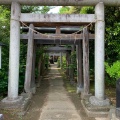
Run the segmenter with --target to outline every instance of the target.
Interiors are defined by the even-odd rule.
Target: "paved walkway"
[[[74,105],[71,101],[64,87],[63,86],[63,81],[61,76],[59,72],[58,73],[58,69],[56,69],[56,65],[51,65],[51,69],[49,73],[44,79],[48,79],[49,77],[49,81],[50,87],[49,85],[49,90],[46,101],[44,104],[40,117],[40,119],[38,120],[82,120],[81,117],[80,117],[78,112]]]
[[[52,65],[51,64],[51,68],[46,76],[45,75],[41,82],[40,88],[38,88],[36,94],[32,97],[31,104],[30,108],[26,114],[22,119],[15,119],[18,120],[106,120],[108,119],[96,118],[88,117],[85,112],[82,106],[80,98],[76,93],[69,93],[64,87],[64,85],[62,77],[59,72],[56,64]],[[5,119],[8,120],[14,120],[12,119]]]

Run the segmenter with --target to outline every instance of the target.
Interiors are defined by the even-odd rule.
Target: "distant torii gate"
[[[92,34],[88,33],[87,28],[85,29],[84,27],[83,33],[79,34],[60,34],[59,27],[56,28],[56,29],[59,34],[49,34],[46,36],[39,33],[38,34],[34,33],[34,42],[36,42],[36,44],[59,44],[76,45],[80,47],[76,47],[77,49],[77,56],[78,65],[77,63],[78,73],[77,78],[78,84],[77,91],[82,92],[83,90],[87,92],[83,93],[85,92],[82,93],[85,94],[81,96],[88,96],[89,92],[90,81],[89,80],[89,40],[93,40],[94,38],[94,34]],[[64,52],[68,50],[72,50],[70,48],[58,47],[51,47],[44,51],[51,52]],[[28,41],[28,47],[32,45],[29,45],[29,36],[33,34],[29,33],[26,33],[28,34],[21,34],[21,39],[22,39],[26,42]],[[73,81],[73,76],[71,70],[67,69],[67,75],[72,77],[68,77],[72,79],[70,80]],[[72,60],[70,60],[69,56],[71,55],[67,54],[66,55],[67,64],[70,64]],[[81,41],[83,41],[83,61],[85,61],[87,62],[83,62],[83,66],[82,63],[82,59],[81,54],[82,56],[82,50]],[[83,77],[84,79],[84,90],[83,87]],[[29,71],[27,77],[28,76],[29,76],[31,72]],[[29,48],[28,52],[31,53],[31,51]],[[29,29],[29,31],[30,31],[32,32],[33,31]],[[27,59],[31,62],[29,58]],[[30,69],[28,67],[26,70],[28,69],[28,70]],[[84,73],[83,75],[81,74]],[[83,67],[83,71],[82,69]]]
[[[89,100],[91,104],[99,106],[102,106],[109,105],[109,100],[105,98],[105,94],[104,89],[105,91],[104,84],[104,54],[105,56],[104,49],[105,24],[104,17],[104,4],[109,5],[120,6],[120,0],[101,0],[101,3],[100,0],[90,0],[92,1],[86,0],[79,0],[75,1],[71,0],[64,2],[66,1],[60,0],[55,2],[55,0],[44,1],[42,0],[17,0],[16,2],[11,2],[13,1],[11,0],[0,0],[0,4],[10,4],[12,3],[11,8],[11,18],[10,39],[10,47],[9,68],[9,74],[8,93],[8,97],[3,100],[2,102],[6,104],[13,105],[14,103],[17,104],[21,103],[21,102],[23,98],[20,96],[18,96],[18,91],[19,71],[19,60],[20,54],[19,56],[20,46],[20,21],[25,23],[27,24],[32,23],[35,25],[30,27],[32,27],[37,26],[55,26],[68,25],[73,26],[71,25],[76,25],[80,26],[82,23],[82,25],[86,25],[91,22],[95,23],[95,96],[91,96]],[[95,14],[81,15],[80,14],[76,15],[49,15],[33,14],[29,14],[21,13],[21,8],[20,4],[29,5],[79,5],[95,5]],[[34,34],[32,32],[32,35],[28,37],[30,38],[32,43]],[[87,39],[87,36],[86,36],[83,41]],[[87,48],[86,51],[88,51]]]

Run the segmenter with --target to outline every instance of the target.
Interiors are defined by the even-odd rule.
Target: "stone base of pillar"
[[[119,120],[120,118],[120,108],[116,108],[116,116]]]
[[[94,96],[91,96],[89,99],[89,100],[92,105],[99,106],[109,106],[110,105],[110,101],[107,97],[105,100],[100,100]]]
[[[86,94],[83,92],[81,92],[81,99],[88,99],[93,95],[91,94]]]
[[[100,106],[92,105],[89,100],[90,99],[84,99],[82,100],[81,101],[82,105],[86,113],[89,117],[93,117],[97,118],[101,117],[99,118],[107,118],[109,114],[110,108],[112,106],[108,105],[110,106]]]
[[[31,95],[26,93],[22,93],[21,96],[17,97],[19,98],[15,100],[8,100],[8,98],[5,98],[1,101],[0,106],[1,110],[2,109],[10,111],[9,110],[11,111],[12,109],[13,114],[15,111],[15,114],[21,115],[25,115],[25,114],[29,108],[31,100],[32,95],[31,97]]]
[[[82,92],[83,92],[84,88],[83,90],[83,87],[77,87],[77,89],[76,93],[79,94]]]
[[[19,96],[17,99],[13,100],[8,99],[8,97],[4,98],[1,102],[1,108],[5,109],[14,108],[19,108],[23,100],[23,96]]]

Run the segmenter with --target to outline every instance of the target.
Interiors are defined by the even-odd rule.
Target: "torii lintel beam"
[[[74,27],[70,26],[71,27],[67,26],[69,27],[65,26],[62,26],[60,29],[60,31],[63,35],[63,33],[68,34],[70,34],[76,32],[80,30],[80,27],[78,26],[72,26]],[[39,32],[42,33],[56,33],[56,28],[54,27],[50,28],[52,27],[35,27],[34,29]],[[25,27],[23,27],[20,29],[24,32],[28,32],[29,28]]]
[[[49,34],[45,36],[45,34],[41,35],[43,34],[35,34],[34,32],[34,39],[37,40],[69,40],[67,41],[72,40],[74,40],[77,39],[75,40],[79,39],[77,40],[83,39],[83,34]],[[28,39],[29,35],[30,34],[22,34],[21,33],[20,38],[26,40],[24,39]],[[95,39],[95,35],[94,34],[90,34],[89,32],[89,39]]]
[[[84,25],[88,24],[92,22],[93,24],[96,20],[95,17],[95,14],[39,14],[35,13],[37,14],[27,13],[21,13],[20,17],[20,21],[21,21],[27,24],[31,23],[35,24],[33,25],[37,27],[44,26],[44,27],[47,26],[66,26],[64,25],[71,26],[77,26]]]
[[[63,39],[60,39],[60,37],[56,38],[58,37],[54,37],[50,38],[52,37],[49,38],[46,36],[38,34],[34,34],[34,39],[37,45],[38,44],[70,44],[68,45],[73,44],[78,44],[80,40],[84,39],[83,38],[83,34],[79,34],[73,35],[75,34],[60,34],[61,38]],[[20,38],[24,41],[23,42],[27,43],[28,41],[28,34],[21,34]],[[93,34],[89,34],[89,40],[91,40],[95,39],[95,35]],[[52,36],[57,36],[57,34],[53,34]],[[65,35],[66,35],[68,36],[66,37]]]
[[[14,0],[16,2],[18,2],[22,5],[29,5],[44,6],[94,6],[98,3],[100,2],[104,2],[105,5],[110,6],[120,6],[120,0]],[[0,4],[2,5],[7,4],[11,4],[13,1],[13,0],[0,0]]]
[[[60,50],[56,51],[52,50],[45,50],[46,53],[61,53],[59,52],[66,53],[68,51],[65,50]]]
[[[78,45],[79,43],[82,39],[78,39],[80,40],[35,40],[36,44],[40,45],[39,44],[49,45],[53,45],[54,43],[54,45],[58,44],[63,45]],[[27,43],[26,39],[24,42],[25,43]]]
[[[71,51],[71,48],[61,47],[50,47],[46,49],[45,52],[55,52],[53,53],[66,52]]]
[[[49,51],[71,51],[71,48],[61,47],[50,47],[45,50]]]
[[[58,35],[56,34],[51,35],[56,37],[49,37],[42,35],[38,34],[34,34],[34,39],[37,45],[38,44],[78,44],[80,40],[84,39],[83,38],[83,34],[75,34],[77,35],[71,34],[60,34],[61,38],[56,36]],[[28,38],[28,34],[21,34],[20,38],[26,43],[27,43]],[[91,40],[95,39],[95,35],[93,34],[89,34],[89,40]]]

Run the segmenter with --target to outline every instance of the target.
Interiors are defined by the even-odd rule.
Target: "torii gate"
[[[77,90],[78,92],[82,92],[84,97],[87,96],[88,96],[89,92],[90,81],[89,80],[89,40],[93,40],[94,38],[94,34],[92,34],[88,33],[87,28],[85,29],[84,27],[83,32],[84,33],[78,34],[61,34],[60,27],[57,26],[56,29],[56,34],[49,34],[48,33],[46,37],[44,34],[36,33],[35,34],[33,29],[32,31],[29,27],[29,33],[25,34],[21,34],[21,39],[25,42],[29,41],[28,42],[28,47],[31,46],[32,46],[29,38],[31,38],[30,35],[32,36],[33,32],[34,34],[34,36],[33,38],[35,43],[38,44],[63,44],[76,45],[76,49],[77,53],[77,69],[78,67],[77,72]],[[29,57],[32,51],[31,50],[33,49],[29,49],[27,55],[28,53],[28,58],[29,63],[28,62],[25,64],[29,64],[28,66],[28,68],[26,68],[27,74],[27,76],[31,76],[30,68],[31,62],[30,57]],[[70,82],[73,83],[74,83],[74,79],[73,71],[72,69],[67,68],[66,72],[70,79]],[[50,49],[49,50],[49,51],[60,52],[67,51],[65,50],[70,50],[70,48],[62,48],[54,47]],[[67,52],[66,54],[67,66],[72,63],[72,59],[70,59],[70,52]],[[82,59],[81,54],[82,56],[82,50],[81,41],[83,41],[83,62],[84,60],[83,65],[82,64]],[[29,81],[30,83],[30,77],[29,79],[25,79],[25,81]],[[83,90],[83,80],[84,82],[84,93]],[[84,71],[83,72],[83,77],[82,74],[82,67]],[[24,82],[27,84],[28,84],[28,82]],[[70,29],[69,27],[66,28]],[[78,46],[79,44],[79,47],[77,47]],[[31,24],[30,26],[32,26]],[[47,33],[47,31],[45,32]],[[25,86],[27,86],[26,84]],[[50,30],[49,31],[50,33]]]
[[[27,23],[28,22],[33,23],[38,26],[42,23],[44,22],[43,27],[48,22],[54,25],[58,25],[66,23],[69,25],[75,24],[79,25],[84,23],[85,24],[90,22],[94,22],[95,24],[95,96],[91,96],[89,100],[91,104],[99,106],[102,106],[109,105],[109,100],[105,98],[104,85],[104,54],[105,56],[104,49],[105,24],[104,19],[104,5],[115,6],[120,6],[120,0],[75,0],[77,1],[69,0],[64,1],[62,0],[51,0],[47,1],[39,0],[16,0],[16,3],[11,0],[0,0],[0,4],[11,4],[11,19],[10,38],[10,48],[9,67],[9,74],[8,93],[8,97],[1,101],[5,104],[13,105],[14,104],[20,104],[22,100],[22,96],[18,96],[18,91],[19,71],[19,61],[20,41],[20,21]],[[56,6],[60,5],[69,6],[87,6],[87,5],[91,6],[95,6],[95,14],[89,15],[50,15],[30,14],[25,14],[21,13],[21,5],[47,5],[51,6],[56,5]],[[39,24],[35,24],[38,23],[39,21]]]

